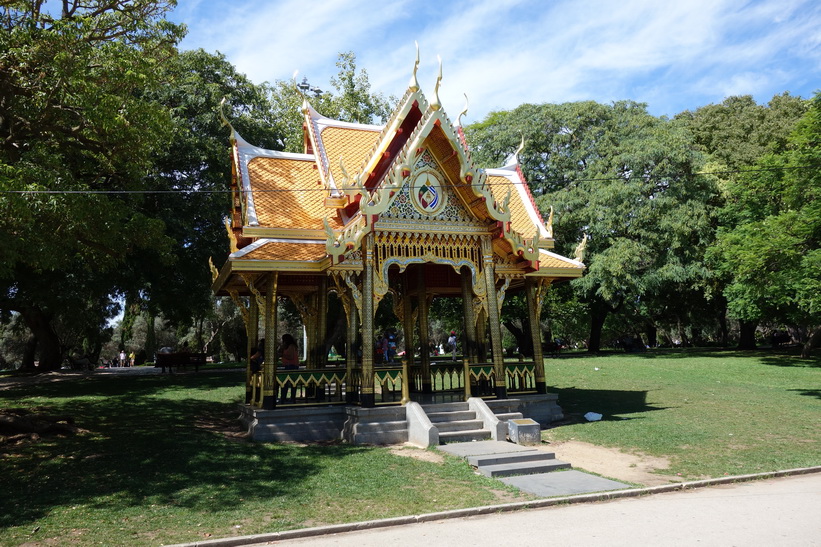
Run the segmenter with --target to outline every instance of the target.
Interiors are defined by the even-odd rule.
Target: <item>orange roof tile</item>
[[[576,261],[548,251],[541,250],[539,264],[540,270],[566,270],[570,277],[578,277],[584,269],[584,265]]]
[[[324,204],[327,193],[319,182],[319,175],[315,167],[315,162],[288,158],[256,157],[248,161],[247,168],[258,222],[261,227],[319,230],[323,229],[323,218],[329,213]],[[330,215],[332,220],[331,225],[337,228],[336,215]]]
[[[341,187],[343,177],[339,163],[340,156],[349,172],[352,176],[355,169],[362,165],[374,146],[379,135],[379,130],[364,130],[330,126],[323,128],[320,132],[321,145],[327,157],[331,174],[337,187]]]
[[[241,250],[230,257],[234,260],[261,260],[284,261],[318,261],[326,258],[325,242],[297,242],[263,239],[258,241],[247,249]]]

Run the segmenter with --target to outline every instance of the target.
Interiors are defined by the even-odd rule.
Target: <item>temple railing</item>
[[[278,370],[275,376],[275,395],[278,405],[336,403],[356,403],[362,382],[361,368],[354,369],[349,376],[344,366],[319,369]],[[431,388],[433,392],[462,392],[466,396],[487,397],[495,395],[496,369],[492,363],[481,363],[467,364],[457,361],[437,361],[430,364]],[[374,367],[374,383],[376,399],[382,403],[399,403],[403,397],[403,365]],[[505,380],[509,394],[535,392],[535,362],[530,362],[505,363]],[[423,392],[422,366],[415,365],[408,368],[408,392]],[[260,407],[262,399],[262,372],[251,376],[251,405]],[[466,374],[469,378],[466,390]]]

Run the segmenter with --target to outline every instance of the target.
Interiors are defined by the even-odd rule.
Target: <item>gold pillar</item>
[[[325,340],[327,329],[327,313],[328,291],[328,281],[327,277],[323,275],[320,279],[319,288],[317,296],[317,330],[315,347],[316,349],[316,360],[317,366],[321,368],[327,366],[327,352],[325,349]]]
[[[480,310],[476,319],[477,339],[477,362],[484,362],[488,360],[487,349],[487,314],[483,307]]]
[[[473,311],[473,294],[471,269],[464,267],[460,270],[464,323],[464,336],[463,357],[473,363],[477,362],[476,353],[476,344],[477,340],[476,331],[476,324]]]
[[[507,399],[505,368],[502,343],[501,327],[497,302],[492,243],[489,238],[482,238],[482,245],[483,261],[488,313],[488,320],[491,337],[492,352],[495,374],[495,392],[498,399]]]
[[[405,359],[409,367],[412,367],[414,363],[414,351],[415,347],[414,338],[414,330],[415,324],[413,318],[412,300],[410,293],[410,285],[408,276],[411,270],[406,270],[402,277],[402,285],[403,325],[405,348]]]
[[[535,378],[536,388],[538,393],[546,393],[546,384],[542,346],[540,322],[540,311],[535,294],[535,289],[536,281],[532,278],[525,278],[525,283],[526,303],[528,310],[531,336],[533,345],[535,368]]]
[[[276,393],[275,378],[277,366],[277,301],[276,297],[278,274],[272,271],[268,276],[266,285],[264,319],[265,335],[266,339],[264,356],[263,379],[263,392],[262,409],[272,409],[276,407]]]
[[[246,396],[245,401],[249,405],[252,401],[252,395],[253,391],[252,384],[252,376],[250,359],[258,346],[259,314],[259,309],[257,300],[255,294],[250,294],[249,301],[248,320],[246,325],[247,341],[247,348],[248,352],[247,356],[246,379]]]
[[[302,320],[305,322],[306,344],[307,345],[306,352],[306,368],[311,369],[317,367],[316,357],[317,353],[315,348],[318,318],[316,312],[316,294],[310,294],[305,296],[305,300],[308,308],[307,316]]]
[[[364,276],[362,294],[362,315],[361,319],[362,327],[362,375],[360,393],[360,405],[364,407],[375,407],[374,380],[374,342],[373,331],[374,309],[374,236],[372,232],[365,236],[364,249],[363,272]]]
[[[419,319],[419,330],[421,350],[420,354],[422,381],[422,393],[431,393],[432,389],[430,363],[431,365],[429,350],[429,322],[428,318],[429,302],[426,288],[425,273],[426,265],[422,264],[419,269],[417,288]]]
[[[356,340],[358,325],[358,316],[357,307],[355,303],[352,289],[347,289],[349,305],[347,311],[346,366],[346,400],[349,404],[353,402],[354,394],[351,388],[353,371],[357,363],[356,346]]]

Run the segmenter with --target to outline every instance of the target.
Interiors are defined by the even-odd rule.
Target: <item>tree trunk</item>
[[[801,357],[805,359],[810,358],[812,349],[821,344],[821,327],[819,327],[813,330],[805,343],[802,348]]]
[[[51,317],[38,307],[22,308],[20,312],[24,321],[36,339],[40,350],[39,361],[39,370],[43,371],[58,370],[62,362],[62,353],[59,339],[51,323]]]
[[[21,363],[21,368],[25,370],[34,370],[35,368],[36,353],[37,347],[37,339],[35,336],[31,336],[27,341],[25,345],[22,364]]]
[[[658,332],[655,326],[651,324],[647,324],[645,330],[645,334],[647,338],[647,345],[652,348],[657,347],[658,343]]]
[[[528,325],[525,320],[521,320],[523,324],[522,329],[510,321],[505,321],[503,324],[515,338],[520,353],[526,357],[533,357],[533,349],[532,338],[527,334],[529,331]]]
[[[729,331],[727,323],[726,308],[726,303],[723,303],[720,310],[719,321],[721,341],[721,346],[726,349],[729,345]]]
[[[756,349],[755,337],[755,333],[757,326],[757,322],[753,321],[739,321],[740,336],[738,348],[740,350],[752,350]]]
[[[588,342],[588,353],[598,353],[601,348],[601,338],[603,327],[608,311],[608,307],[601,303],[595,303],[590,305],[591,321],[590,336]]]
[[[155,316],[148,308],[144,313],[144,318],[146,322],[146,337],[144,350],[145,350],[147,360],[154,361],[154,356],[156,352]]]

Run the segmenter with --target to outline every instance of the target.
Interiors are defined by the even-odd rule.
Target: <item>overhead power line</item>
[[[76,194],[91,195],[104,195],[191,194],[225,194],[233,192],[229,187],[224,189],[183,189],[161,190],[152,189],[142,190],[58,190],[52,189],[0,190],[0,194],[43,194],[66,195]],[[816,170],[819,166],[805,165],[807,166],[780,167],[747,169],[706,171],[689,173],[656,174],[647,176],[642,175],[562,179],[553,179],[553,183],[562,183],[566,185],[582,182],[591,182],[621,180],[628,181],[636,178],[645,179],[651,179],[673,178],[683,176],[721,175],[793,170]],[[328,192],[327,187],[300,188],[253,189],[251,193],[263,193]],[[484,183],[487,186],[502,187],[519,185],[523,183],[505,182]],[[457,184],[452,186],[463,188],[482,185],[477,183],[470,184]],[[541,184],[547,184],[551,181],[545,181]]]

